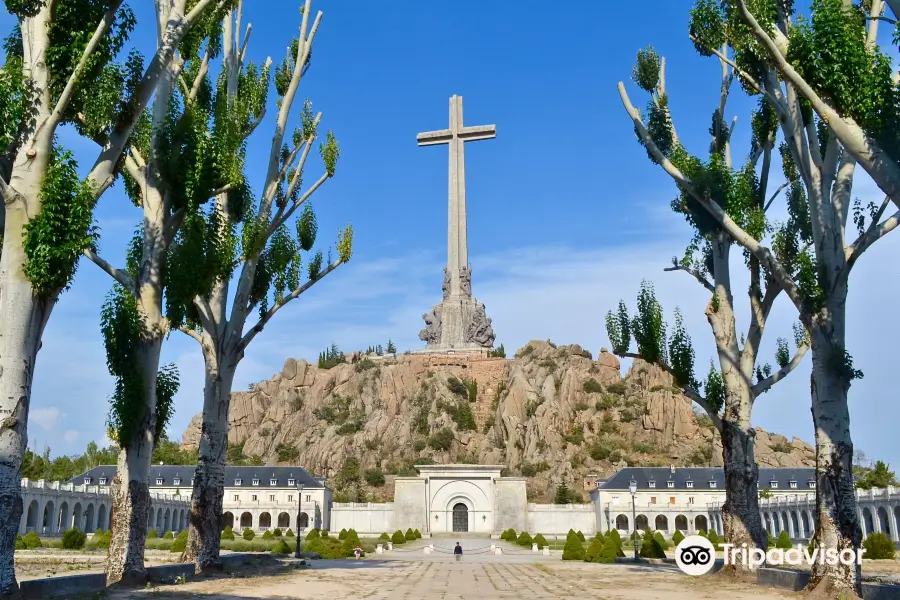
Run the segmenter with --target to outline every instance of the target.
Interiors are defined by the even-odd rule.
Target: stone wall
[[[511,528],[518,532],[527,529],[526,478],[502,478],[495,481],[496,489],[494,527],[497,534]]]
[[[393,503],[337,503],[332,505],[331,512],[331,532],[338,532],[344,529],[353,529],[360,535],[380,536],[382,532],[391,534],[398,529],[395,524]]]
[[[595,535],[597,522],[594,504],[576,504],[563,505],[549,504],[528,504],[527,511],[527,530],[533,534],[540,533],[544,534],[565,535],[570,529],[581,532],[587,537]]]
[[[425,491],[425,480],[421,478],[411,478],[396,478],[395,483],[395,490],[394,505],[397,517],[394,522],[397,527],[405,532],[407,528],[417,529],[421,532],[427,531],[426,525],[425,506],[423,500],[426,496]]]

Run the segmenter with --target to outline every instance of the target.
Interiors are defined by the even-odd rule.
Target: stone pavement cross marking
[[[417,135],[418,146],[424,146],[448,144],[449,150],[448,270],[450,274],[450,294],[455,297],[465,293],[461,288],[460,270],[468,267],[464,146],[465,142],[496,138],[496,125],[489,125],[464,127],[463,122],[463,100],[461,96],[454,95],[450,99],[449,129],[421,133]]]

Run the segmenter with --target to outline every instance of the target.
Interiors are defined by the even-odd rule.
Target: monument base
[[[432,309],[431,313],[423,315],[427,326],[419,333],[419,338],[426,342],[428,350],[443,352],[486,349],[492,348],[495,337],[490,320],[486,315],[485,306],[469,295],[451,295],[446,296],[443,301]]]

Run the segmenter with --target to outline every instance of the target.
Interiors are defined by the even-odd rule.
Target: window
[[[156,481],[156,485],[162,485],[163,483],[163,479],[161,478],[157,478]]]
[[[808,485],[810,489],[814,489],[816,488],[816,484],[815,480],[809,480],[808,483]]]
[[[709,486],[712,490],[713,489],[717,487],[717,484],[715,480],[710,480],[709,482]]]
[[[240,486],[242,483],[242,479],[239,478],[234,480],[234,485],[236,486]]]
[[[655,488],[656,486],[656,482],[651,480],[648,483],[649,488]]]
[[[273,486],[277,486],[277,479],[270,479],[270,485]]]
[[[688,503],[690,504],[694,504],[694,497],[689,497],[688,499]]]
[[[652,504],[656,504],[657,497],[651,497],[650,502]]]
[[[287,484],[290,488],[291,487],[295,486],[295,480],[293,479],[288,479]]]
[[[99,485],[107,485],[107,478],[103,477],[102,476],[99,480]]]
[[[90,477],[85,477],[84,479],[84,483],[85,485],[89,485],[91,484],[92,478]]]
[[[311,501],[311,497],[310,495],[306,495],[305,497],[305,501],[307,502]]]
[[[689,488],[693,488],[693,482],[691,481],[686,481],[686,487]]]
[[[173,484],[177,486],[181,485],[181,480],[180,478],[176,478],[173,480]]]
[[[259,479],[254,478],[252,481],[252,485],[254,486],[258,486],[259,484]]]
[[[791,489],[796,489],[797,487],[797,482],[792,480],[789,483]]]
[[[233,500],[235,501],[239,501],[239,497],[240,498],[238,494],[236,494],[233,496]]]
[[[257,495],[252,495],[252,501],[257,501]]]
[[[275,496],[274,494],[269,496],[269,501],[271,502],[275,502]]]
[[[669,480],[668,482],[667,480],[667,487],[671,489],[672,488],[674,488],[674,481]]]
[[[778,487],[778,482],[773,480],[774,481],[770,481],[770,485],[771,489],[777,489]]]
[[[287,497],[287,501],[292,503],[293,501],[293,495],[288,495]]]
[[[670,504],[675,504],[676,502],[676,498],[674,497],[670,497]]]

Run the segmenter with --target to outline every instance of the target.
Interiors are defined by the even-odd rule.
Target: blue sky
[[[447,147],[417,148],[416,133],[447,127],[449,96],[464,96],[466,125],[497,124],[498,138],[466,145],[470,257],[474,294],[486,305],[498,339],[510,352],[534,338],[580,344],[595,353],[608,344],[602,319],[622,296],[632,305],[642,278],[652,279],[669,315],[679,305],[696,345],[700,370],[705,373],[713,346],[703,310],[708,294],[685,274],[661,272],[691,238],[687,225],[667,208],[676,191],[668,177],[648,160],[620,103],[615,84],[624,79],[636,106],[647,101],[628,80],[637,49],[650,43],[667,57],[669,98],[679,135],[696,153],[705,153],[711,112],[718,100],[718,62],[697,56],[687,36],[689,1],[656,2],[646,18],[636,18],[631,6],[598,2],[493,2],[466,0],[448,3],[390,2],[371,3],[318,0],[313,7],[326,13],[315,41],[313,65],[299,91],[324,113],[323,127],[334,130],[343,150],[336,177],[313,197],[320,224],[320,243],[332,243],[338,228],[352,221],[355,230],[354,259],[285,310],[250,346],[237,374],[236,391],[279,371],[287,356],[311,359],[333,341],[347,351],[393,339],[400,350],[420,348],[421,315],[438,301],[446,249]],[[107,372],[98,319],[111,280],[84,260],[71,289],[63,295],[49,323],[36,368],[29,437],[39,449],[48,443],[54,454],[80,451],[92,439],[105,444],[104,423],[113,382]],[[852,430],[858,449],[900,467],[900,451],[893,440],[900,413],[894,398],[889,341],[898,334],[898,324],[879,308],[878,296],[899,297],[896,261],[900,240],[896,234],[875,245],[852,274],[848,334],[850,352],[866,376],[851,389]],[[756,403],[754,425],[812,442],[808,359],[793,375]],[[256,61],[281,58],[300,21],[294,0],[247,2],[244,21],[254,23],[249,55]],[[177,438],[202,402],[203,370],[199,347],[184,336],[174,333],[164,346],[164,361],[177,363],[183,381],[170,431]],[[118,185],[103,198],[97,212],[103,256],[121,265],[126,241],[140,217]],[[756,103],[735,87],[726,116],[738,115],[735,162],[747,155],[750,108]],[[257,185],[263,175],[275,109],[250,144],[250,177]],[[789,337],[794,310],[783,297],[776,305],[764,349],[773,356],[776,336]],[[148,51],[154,37],[149,0],[132,0],[139,22],[133,42]],[[95,158],[92,145],[66,132],[60,137],[86,166]],[[854,193],[866,202],[881,198],[867,177],[858,175]],[[735,285],[740,325],[746,327],[745,278],[738,273]],[[0,27],[8,32],[11,20],[4,14]]]

